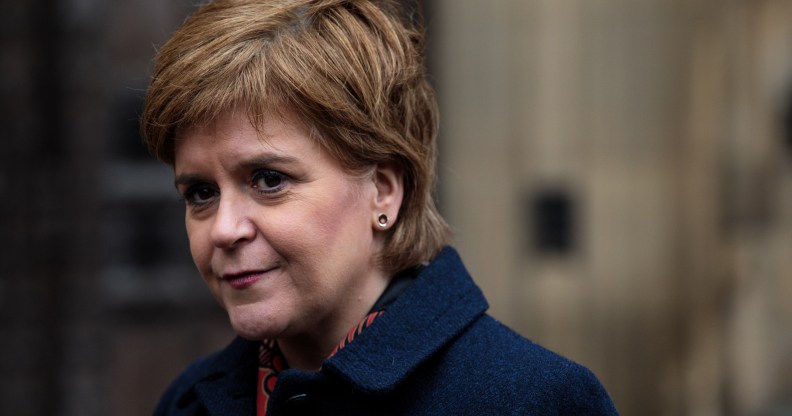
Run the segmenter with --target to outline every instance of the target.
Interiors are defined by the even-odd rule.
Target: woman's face
[[[211,126],[189,129],[177,138],[174,164],[177,188],[186,201],[186,225],[193,259],[210,290],[227,311],[233,328],[247,339],[276,339],[330,336],[339,338],[362,318],[387,285],[387,279],[376,265],[375,257],[382,239],[375,223],[381,201],[376,169],[363,178],[350,176],[300,129],[290,122],[272,119],[256,130],[245,116],[230,111]]]

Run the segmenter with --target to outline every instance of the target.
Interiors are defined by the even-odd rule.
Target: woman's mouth
[[[243,289],[248,287],[265,278],[265,275],[275,269],[270,269],[270,270],[251,272],[234,274],[224,275],[221,279],[225,281],[232,287],[236,289]]]

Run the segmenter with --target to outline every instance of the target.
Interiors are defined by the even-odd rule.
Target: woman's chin
[[[240,337],[251,340],[277,339],[284,330],[278,326],[279,320],[275,317],[269,317],[248,307],[235,307],[228,310],[229,321],[233,329]]]

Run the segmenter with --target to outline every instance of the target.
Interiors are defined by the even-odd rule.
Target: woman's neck
[[[290,368],[306,371],[318,371],[323,363],[349,332],[365,318],[379,297],[385,290],[389,282],[389,278],[378,274],[376,277],[372,277],[364,288],[360,288],[348,301],[343,310],[322,319],[312,328],[297,335],[278,339],[278,345]]]

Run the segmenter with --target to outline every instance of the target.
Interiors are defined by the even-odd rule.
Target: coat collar
[[[480,290],[471,279],[456,251],[450,247],[446,247],[439,256],[421,271],[413,284],[377,320],[376,324],[366,330],[351,343],[324,364],[323,371],[337,374],[360,390],[371,393],[382,393],[392,390],[411,372],[459,334],[474,321],[486,312],[488,305]]]
[[[189,400],[190,394],[195,394],[200,402],[204,405],[209,414],[250,414],[255,410],[256,384],[258,364],[258,343],[237,337],[231,344],[218,354],[216,359],[207,367],[194,387],[194,391],[188,391],[181,400]]]

